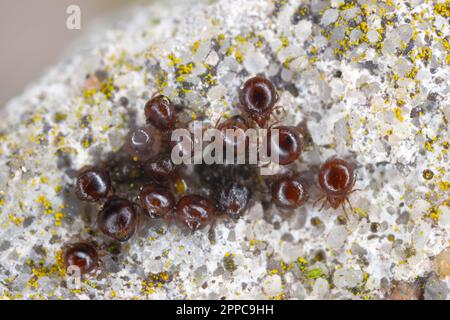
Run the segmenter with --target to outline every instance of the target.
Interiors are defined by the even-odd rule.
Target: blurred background
[[[0,109],[4,106],[8,100],[19,94],[29,84],[43,73],[46,68],[58,62],[71,42],[88,30],[90,24],[97,19],[110,15],[124,7],[137,2],[150,2],[146,0],[0,0]],[[67,30],[66,21],[69,15],[65,12],[70,5],[78,5],[81,9],[81,30]]]

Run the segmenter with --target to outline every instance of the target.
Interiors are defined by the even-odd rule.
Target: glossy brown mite
[[[97,267],[98,263],[98,254],[96,248],[92,244],[83,242],[73,244],[69,245],[65,250],[64,255],[64,260],[66,268],[73,266],[79,268],[81,274],[86,274],[91,272]]]
[[[145,115],[148,123],[150,123],[157,128],[163,131],[168,131],[172,130],[175,126],[177,121],[176,112],[175,108],[171,102],[170,99],[162,95],[158,95],[147,102],[145,106]]]
[[[254,121],[261,127],[264,127],[269,119],[275,105],[278,99],[278,96],[275,88],[271,81],[262,77],[256,76],[246,81],[240,90],[239,94],[240,106],[249,116]]]
[[[304,184],[299,180],[294,178],[288,177],[284,177],[277,180],[272,186],[272,198],[275,203],[279,208],[286,209],[295,209],[303,205],[307,201],[308,197],[308,193],[306,188]]]
[[[147,126],[139,128],[129,133],[126,139],[124,146],[125,151],[132,156],[137,158],[142,161],[145,161],[157,155],[161,151],[162,147],[162,138],[160,132],[154,127],[148,124]]]
[[[337,209],[344,201],[348,201],[348,195],[352,192],[356,179],[353,165],[342,159],[334,158],[325,162],[320,169],[319,176],[319,184],[327,199],[333,209]]]
[[[108,199],[103,208],[99,213],[97,222],[100,229],[103,233],[119,241],[126,241],[132,237],[135,231],[137,222],[137,214],[134,206],[130,201],[116,197],[112,197]]]
[[[224,213],[234,220],[242,216],[246,209],[249,201],[250,193],[247,187],[238,183],[231,183],[219,193],[218,199],[217,203],[219,211]]]
[[[291,163],[297,160],[300,156],[303,148],[301,136],[298,128],[289,126],[278,126],[272,129],[278,129],[278,141],[275,140],[276,135],[271,135],[271,129],[269,132],[269,136],[268,143],[273,140],[268,147],[270,152],[277,152],[279,158],[278,163],[281,165],[286,165]],[[272,150],[272,145],[276,147]]]
[[[243,117],[239,115],[236,115],[224,121],[218,125],[218,129],[222,131],[229,129],[237,130],[239,129],[245,131],[249,128],[249,126],[247,122]]]
[[[195,231],[204,227],[214,220],[215,212],[214,204],[207,198],[197,195],[188,195],[183,197],[178,201],[177,208],[177,216],[178,220],[188,227],[190,230]]]
[[[154,185],[150,185],[144,188],[143,188],[140,194],[140,199],[141,205],[144,210],[150,217],[155,218],[159,218],[163,217],[173,209],[175,205],[175,198],[171,191],[167,188],[159,186]]]
[[[97,167],[87,167],[80,172],[77,178],[76,183],[75,190],[76,194],[80,200],[91,202],[94,202],[106,197],[110,191],[111,187],[111,183],[109,175],[106,171],[101,168]]]
[[[238,147],[239,144],[245,136],[246,131],[250,128],[246,120],[240,115],[236,115],[226,120],[217,126],[221,132],[222,138],[224,142],[224,148],[223,153],[225,157],[227,150],[225,149],[230,148],[234,149],[234,153],[235,159],[238,155],[239,150]],[[245,144],[246,148],[241,149],[244,153],[248,148],[248,139]],[[237,138],[241,133],[243,138],[237,139]],[[227,135],[227,130],[233,130],[233,132],[230,131]],[[233,133],[233,137],[229,135],[229,133]],[[236,139],[234,136],[236,134]]]
[[[171,161],[170,155],[162,154],[146,162],[143,167],[144,172],[150,177],[154,179],[159,179],[159,180],[172,178],[175,173],[176,168],[175,164]]]

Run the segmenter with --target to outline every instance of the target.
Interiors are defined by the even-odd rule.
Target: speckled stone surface
[[[449,259],[450,231],[450,163],[449,159],[450,115],[450,1],[306,1],[220,0],[207,2],[169,1],[131,11],[128,18],[92,35],[92,39],[69,59],[50,70],[43,78],[6,106],[0,122],[0,297],[34,299],[161,299],[235,298],[282,299],[379,299],[387,297],[413,297],[404,292],[422,290],[426,299],[449,299]],[[270,205],[263,207],[257,202],[239,222],[218,221],[215,227],[191,234],[178,227],[145,220],[138,235],[120,247],[100,234],[95,225],[96,206],[82,204],[73,195],[74,172],[119,149],[130,125],[144,123],[143,105],[154,92],[161,91],[176,102],[188,105],[198,114],[203,114],[214,123],[220,117],[236,113],[237,87],[253,74],[263,74],[273,80],[279,90],[282,112],[277,117],[287,124],[303,124],[307,149],[297,166],[314,180],[319,164],[331,156],[345,157],[358,165],[356,191],[349,197],[354,209],[345,220],[342,209],[319,211],[312,201],[297,211],[282,214]],[[98,271],[85,279],[79,289],[67,289],[60,250],[65,243],[79,239],[95,240],[100,248],[102,264]],[[314,184],[311,191],[313,198],[321,197]],[[401,284],[402,292],[394,292]]]

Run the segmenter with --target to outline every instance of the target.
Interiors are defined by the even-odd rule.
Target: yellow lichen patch
[[[55,254],[55,265],[56,270],[59,274],[61,277],[65,277],[66,273],[66,269],[63,252],[64,251],[60,250]]]
[[[239,43],[244,44],[247,42],[247,39],[244,37],[240,35],[239,35],[235,37],[235,41]]]
[[[165,70],[161,70],[158,74],[155,75],[154,80],[155,78],[155,83],[158,90],[161,90],[167,87],[168,83],[168,74]]]
[[[360,216],[363,217],[368,217],[368,216],[367,212],[364,209],[357,207],[355,209],[354,207],[354,212]]]
[[[181,64],[182,60],[181,59],[176,57],[173,53],[172,53],[168,55],[169,63],[170,66],[175,66],[179,64]]]
[[[274,275],[278,274],[278,270],[277,269],[273,269],[269,271],[268,272],[269,275]]]
[[[406,78],[415,79],[418,71],[418,67],[414,66],[411,67],[411,68],[405,75]]]
[[[424,61],[429,61],[431,59],[432,51],[429,47],[424,47],[420,49],[419,50],[417,54],[417,58],[418,58]]]
[[[64,209],[64,205],[60,206],[59,210],[54,211],[52,203],[43,195],[42,195],[38,197],[37,202],[43,206],[44,210],[44,214],[49,214],[47,215],[53,214],[55,219],[55,226],[60,226],[61,224],[62,219],[64,218],[64,213],[60,210]]]
[[[110,99],[112,96],[115,90],[113,79],[110,77],[105,80],[107,81],[102,82],[100,88],[100,92],[104,94],[107,99]]]
[[[292,263],[286,264],[282,259],[280,262],[280,269],[282,274],[284,274],[289,271],[294,267],[294,264]]]
[[[438,221],[441,213],[439,209],[437,207],[433,207],[430,209],[429,216],[430,218],[436,221]]]
[[[81,143],[82,147],[86,149],[90,147],[91,146],[93,141],[89,140],[91,139],[83,138],[85,139],[82,139]]]
[[[308,261],[302,257],[298,257],[296,263],[299,269],[304,272],[305,271],[306,271],[308,265]]]
[[[275,300],[283,300],[285,299],[285,295],[283,292],[278,295],[273,297],[272,299]]]
[[[450,0],[445,0],[445,2],[435,4],[434,7],[434,12],[437,14],[447,18],[450,18]]]
[[[218,34],[217,39],[219,42],[219,43],[225,40],[225,34],[221,33],[222,34]]]
[[[64,277],[65,273],[65,269],[61,251],[58,251],[55,257],[55,264],[46,265],[47,250],[44,250],[43,254],[42,259],[36,262],[32,260],[27,260],[27,265],[30,267],[32,275],[26,284],[27,288],[39,288],[38,280],[43,277],[51,277],[53,276]]]
[[[325,278],[325,274],[322,269],[318,268],[314,268],[316,269],[312,269],[308,270],[308,271],[305,276],[306,276],[306,278],[315,280],[319,278]]]
[[[54,116],[54,120],[56,123],[60,123],[65,121],[67,118],[67,114],[59,112],[56,112]]]
[[[49,184],[49,178],[45,176],[41,176],[40,179],[40,183],[45,184]]]
[[[439,182],[439,187],[442,191],[446,191],[450,190],[450,182],[448,181],[443,181]]]
[[[200,46],[200,41],[196,41],[196,43],[195,41],[191,47],[191,50],[192,54],[196,54]]]
[[[24,220],[24,218],[18,217],[11,213],[8,215],[10,223],[12,223],[16,225],[17,226],[23,225],[22,224]]]
[[[1,294],[0,296],[0,300],[21,300],[23,299],[23,295],[19,293],[13,295],[10,291],[6,290],[3,293],[3,297]]]
[[[98,91],[97,89],[86,89],[88,90],[83,90],[83,95],[84,99],[87,104],[92,104],[94,103],[94,99],[93,98]]]
[[[431,140],[427,141],[424,144],[425,149],[430,152],[433,152],[434,151],[433,142],[434,141],[429,141]]]
[[[235,54],[235,58],[237,62],[241,64],[242,62],[243,64],[244,58],[244,57],[242,53],[240,51],[236,50]]]
[[[294,61],[295,58],[293,57],[287,57],[283,63],[283,68],[284,66],[287,70],[288,69],[292,61]],[[314,58],[311,58],[310,61],[311,62]]]
[[[401,122],[404,122],[405,119],[402,114],[402,109],[398,107],[396,108],[395,108],[394,112],[397,119],[398,120]]]
[[[167,272],[164,271],[156,274],[150,273],[147,278],[147,279],[141,282],[142,287],[141,290],[142,293],[148,295],[155,293],[157,288],[161,288],[165,284],[171,281],[171,277],[170,276]]]
[[[56,185],[54,188],[55,193],[57,193],[57,194],[61,192],[63,189],[64,188],[60,185]]]
[[[112,60],[113,63],[116,68],[119,68],[123,66],[127,68],[132,71],[140,71],[142,68],[142,66],[138,65],[134,65],[131,61],[128,53],[124,50],[122,50],[117,60],[113,59]],[[136,54],[134,58],[138,58],[140,54]]]
[[[56,211],[54,215],[55,221],[55,226],[59,226],[61,225],[61,221],[64,217],[64,214],[60,211]]]
[[[52,205],[50,201],[43,195],[42,195],[38,197],[37,201],[38,203],[43,205],[46,214],[52,214],[53,212]]]
[[[289,42],[287,38],[283,35],[280,39],[282,44],[282,48],[286,48],[289,44]]]
[[[186,75],[187,75],[191,74],[194,68],[194,64],[192,63],[187,63],[189,64],[179,65],[177,67],[177,81],[181,83],[185,81],[186,79]]]

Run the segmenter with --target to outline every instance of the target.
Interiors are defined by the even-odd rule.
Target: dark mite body
[[[176,124],[177,120],[176,112],[175,107],[170,100],[170,99],[163,95],[159,95],[154,97],[146,103],[145,108],[145,114],[147,122],[151,124],[157,128],[162,131],[168,131],[173,130]]]
[[[81,274],[85,274],[89,273],[95,269],[98,265],[98,254],[96,248],[92,244],[84,242],[80,242],[78,243],[72,244],[67,247],[64,252],[64,260],[66,268],[72,267],[78,267]]]
[[[188,227],[190,230],[195,231],[202,228],[211,223],[214,218],[215,214],[215,210],[214,205],[209,199],[198,195],[188,195],[183,197],[178,201],[177,208],[177,214],[178,220]]]
[[[299,179],[288,177],[283,177],[274,182],[271,189],[272,193],[272,198],[274,202],[279,208],[284,209],[295,209],[303,205],[308,199],[308,194],[307,190],[305,186]]]
[[[333,209],[337,209],[344,201],[348,201],[348,195],[351,193],[356,181],[356,176],[353,165],[342,159],[334,158],[327,161],[321,166],[319,174],[319,184],[327,199]]]
[[[260,127],[264,127],[267,123],[273,111],[275,105],[278,99],[278,96],[275,87],[271,81],[262,77],[256,76],[246,81],[239,92],[240,107],[248,114],[251,119],[257,123]]]
[[[97,167],[87,167],[80,172],[77,178],[76,183],[75,190],[77,197],[81,200],[91,202],[95,202],[101,199],[106,197],[110,191],[111,187],[111,183],[109,175],[106,171],[101,168]]]
[[[250,196],[250,193],[247,187],[241,184],[237,183],[230,183],[226,188],[222,189],[218,196],[217,204],[219,211],[224,213],[234,220],[241,217],[247,208]]]
[[[248,141],[245,137],[245,132],[249,129],[249,125],[245,119],[241,115],[237,115],[230,118],[219,124],[217,129],[221,131],[223,142],[224,140],[224,146],[223,155],[226,156],[227,148],[233,150],[234,157],[235,159],[240,155],[238,147],[243,140],[245,138],[245,148],[241,151],[245,153],[248,148]],[[233,130],[228,132],[233,133],[236,137],[228,135],[226,130]]]
[[[218,130],[224,131],[228,129],[238,130],[242,130],[245,131],[250,128],[247,122],[243,117],[239,115],[236,115],[224,121],[218,125]]]
[[[272,129],[278,130],[278,141],[276,141],[275,136],[271,134],[271,129],[268,134],[270,138],[268,140],[270,152],[277,152],[279,157],[278,162],[281,165],[286,165],[291,163],[297,160],[300,156],[303,150],[303,146],[301,136],[298,128],[289,126],[278,126]],[[275,146],[275,149],[272,148],[272,143],[273,141],[273,146]]]
[[[137,214],[134,206],[130,201],[116,197],[113,197],[108,199],[103,208],[99,213],[97,222],[100,229],[103,233],[119,241],[126,241],[132,237],[135,231],[137,222]]]
[[[175,164],[171,161],[170,155],[163,154],[149,160],[144,164],[143,169],[146,174],[151,178],[160,180],[172,178],[175,174],[176,168]]]
[[[167,188],[160,186],[154,185],[150,185],[142,189],[140,196],[141,206],[148,215],[153,218],[159,218],[163,217],[167,214],[174,208],[175,204],[175,198],[171,191]]]
[[[132,156],[137,157],[140,161],[145,161],[159,154],[162,149],[162,140],[161,133],[154,127],[150,125],[146,125],[148,126],[138,128],[130,132],[127,137],[124,146],[125,151]]]

